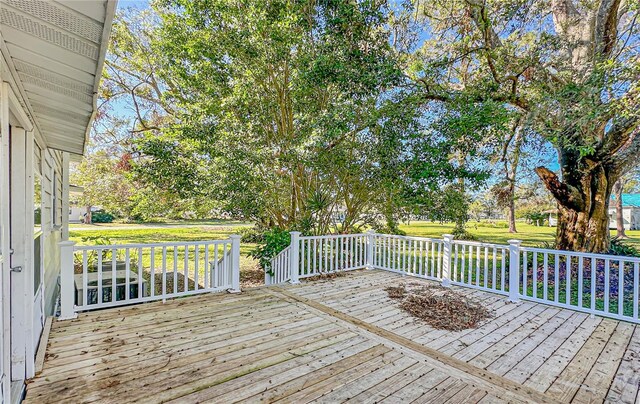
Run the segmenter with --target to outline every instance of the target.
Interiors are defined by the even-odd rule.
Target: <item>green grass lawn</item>
[[[504,224],[499,222],[494,226],[487,222],[469,222],[467,226],[468,231],[476,237],[478,241],[501,244],[508,244],[508,240],[513,239],[518,239],[523,241],[523,245],[528,246],[540,246],[546,242],[551,244],[554,240],[556,228],[547,226],[535,226],[524,223],[517,223],[518,234],[509,233]],[[435,238],[441,238],[443,234],[450,233],[453,227],[453,223],[438,223],[419,221],[409,223],[399,226],[408,235]],[[626,242],[640,249],[640,231],[636,230],[634,231],[627,231],[627,235],[630,237]],[[611,231],[611,235],[615,236],[615,231]]]

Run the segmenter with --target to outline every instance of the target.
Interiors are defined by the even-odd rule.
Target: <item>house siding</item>
[[[59,293],[60,251],[58,244],[62,239],[61,227],[62,223],[62,152],[50,149],[46,149],[42,154],[42,211],[43,239],[43,258],[44,274],[43,278],[44,294],[44,312],[46,316],[54,315],[57,297]]]

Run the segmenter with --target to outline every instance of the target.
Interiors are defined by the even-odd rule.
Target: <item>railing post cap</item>
[[[241,239],[241,235],[233,234],[228,236],[230,237],[228,238],[233,239]]]
[[[300,236],[302,233],[298,231],[292,231],[290,232],[291,236]]]
[[[375,231],[372,229],[370,229],[365,232],[368,234],[375,234]]]
[[[453,240],[455,236],[452,234],[444,234],[442,235],[444,239],[448,239]]]
[[[66,240],[64,241],[57,242],[60,247],[64,247],[75,246],[77,243],[74,241]]]
[[[508,240],[508,242],[510,245],[519,246],[522,242],[522,240],[514,239],[510,239],[512,240]]]

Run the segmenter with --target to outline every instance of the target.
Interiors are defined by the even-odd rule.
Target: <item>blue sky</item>
[[[119,0],[118,4],[118,8],[120,9],[129,7],[142,8],[148,8],[149,6],[149,1],[147,0]]]

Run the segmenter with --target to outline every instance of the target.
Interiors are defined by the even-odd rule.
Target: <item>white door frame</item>
[[[2,257],[0,264],[0,322],[1,326],[0,345],[0,386],[4,403],[10,401],[10,354],[11,350],[10,341],[11,330],[10,317],[10,241],[9,224],[10,220],[9,207],[10,200],[9,195],[9,160],[10,156],[9,139],[9,85],[0,81],[0,253]]]
[[[11,148],[10,203],[11,229],[10,241],[12,250],[11,259],[11,343],[12,365],[11,369],[12,381],[26,380],[34,375],[34,359],[35,355],[33,343],[34,339],[34,298],[33,289],[34,285],[33,262],[33,157],[33,139],[32,132],[28,132],[19,127],[12,127],[10,135]]]
[[[8,274],[10,289],[8,301],[10,317],[3,317],[10,320],[10,331],[3,336],[10,341],[10,380],[19,382],[35,375],[35,354],[34,303],[33,243],[34,228],[33,205],[34,139],[33,128],[20,104],[7,83],[3,83],[2,88],[6,98],[9,111],[8,121],[9,126],[8,134],[9,173],[7,176],[9,181],[8,206],[2,210],[8,210],[9,219],[8,223],[10,258],[2,276]],[[18,397],[10,397],[13,401]],[[14,122],[9,122],[13,118]]]

